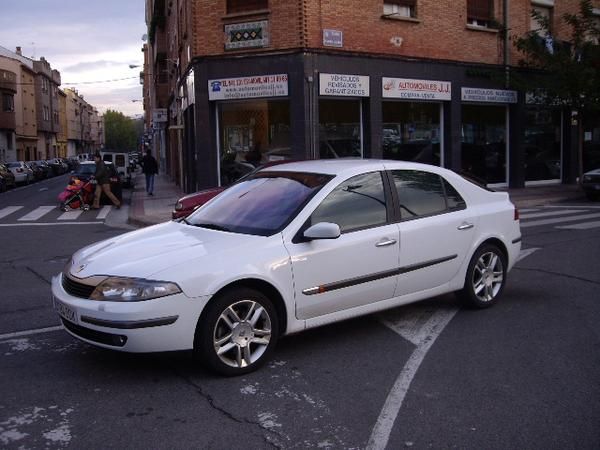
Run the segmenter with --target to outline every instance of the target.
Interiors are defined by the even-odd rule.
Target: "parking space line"
[[[13,339],[17,337],[26,336],[62,330],[64,328],[61,326],[50,327],[30,330],[27,330],[5,334],[0,334],[0,341],[3,341]]]
[[[23,208],[23,206],[10,206],[8,207],[7,207],[0,209],[0,219],[1,219]]]

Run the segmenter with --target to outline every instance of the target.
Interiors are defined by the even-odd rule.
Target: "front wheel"
[[[277,314],[271,301],[263,294],[255,290],[247,288],[236,288],[225,292],[208,304],[206,313],[198,324],[195,337],[195,349],[202,361],[212,370],[224,375],[231,376],[244,374],[255,370],[267,361],[277,342],[279,328]]]
[[[497,302],[505,286],[507,271],[507,259],[503,252],[496,246],[492,244],[483,244],[474,254],[469,264],[467,271],[464,288],[459,292],[459,296],[468,306],[481,309],[489,307]]]

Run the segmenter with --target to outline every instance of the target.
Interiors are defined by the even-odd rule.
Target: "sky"
[[[62,88],[75,87],[87,102],[94,106],[102,113],[109,109],[117,110],[128,116],[137,116],[143,114],[142,97],[142,87],[139,83],[139,76],[143,63],[143,37],[147,32],[144,13],[145,0],[0,0],[0,45],[14,52],[17,46],[21,46],[23,56],[39,60],[43,55],[53,68],[61,72]],[[140,65],[131,69],[129,65]]]

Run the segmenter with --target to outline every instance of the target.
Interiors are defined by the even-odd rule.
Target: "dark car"
[[[26,164],[33,172],[35,182],[46,178],[47,176],[47,171],[42,168],[42,167],[38,165],[36,161],[30,161],[26,162]]]
[[[53,176],[52,170],[45,160],[38,160],[36,161],[32,161],[32,164],[35,164],[43,173],[43,177],[45,178],[49,178]]]
[[[73,171],[71,173],[70,181],[73,181],[75,178],[85,182],[90,181],[94,175],[96,168],[95,161],[85,161],[80,163],[78,167]],[[120,176],[112,163],[106,162],[105,165],[109,171],[111,192],[122,202],[122,181]],[[110,203],[103,193],[101,199],[101,203]]]
[[[172,213],[172,219],[177,219],[188,216],[190,214],[217,195],[225,190],[228,186],[217,187],[211,188],[186,195],[178,200]],[[288,162],[295,162],[291,160],[280,160],[269,162],[255,168],[236,180],[231,180],[234,182],[240,181],[262,169]]]
[[[0,164],[0,192],[4,192],[9,188],[16,186],[15,178],[12,172],[4,164]]]
[[[587,198],[591,200],[595,200],[600,199],[600,168],[585,173],[583,174],[581,186],[585,193]]]

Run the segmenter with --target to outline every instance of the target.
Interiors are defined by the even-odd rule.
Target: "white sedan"
[[[68,333],[93,345],[129,352],[149,352],[194,349],[202,362],[212,369],[226,375],[244,374],[257,368],[267,360],[280,336],[456,291],[471,307],[486,308],[499,300],[509,272],[519,256],[521,237],[518,214],[506,193],[488,191],[443,168],[399,161],[361,160],[318,160],[284,164],[268,168],[230,187],[187,218],[134,231],[78,250],[52,284],[53,302]]]

